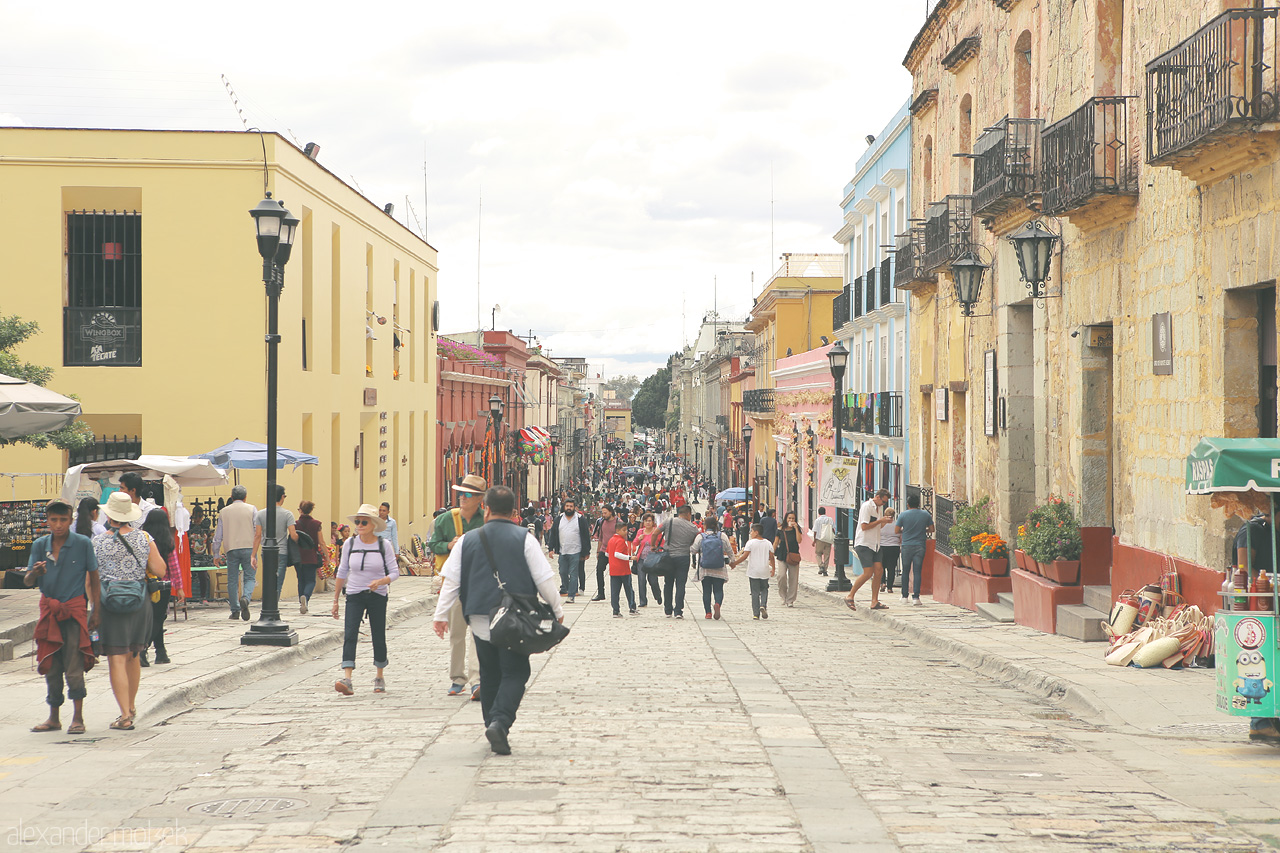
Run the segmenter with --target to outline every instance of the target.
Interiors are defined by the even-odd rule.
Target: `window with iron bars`
[[[71,211],[66,214],[66,252],[67,285],[63,330],[64,366],[141,366],[141,216],[138,212],[106,211]]]

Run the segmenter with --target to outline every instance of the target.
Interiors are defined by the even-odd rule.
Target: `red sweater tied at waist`
[[[39,674],[46,674],[52,666],[52,658],[62,649],[63,639],[59,621],[75,620],[79,626],[79,646],[84,658],[83,668],[87,673],[94,665],[97,659],[93,652],[88,625],[87,601],[83,595],[64,602],[41,594],[39,606],[39,619],[34,632]]]

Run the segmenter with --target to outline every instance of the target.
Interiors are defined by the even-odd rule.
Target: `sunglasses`
[[[359,526],[371,525],[373,523],[369,519],[358,518],[352,521],[354,525]]]

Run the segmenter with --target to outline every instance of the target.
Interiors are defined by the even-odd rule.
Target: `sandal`
[[[134,729],[133,719],[122,715],[109,725],[109,728],[114,730],[129,731],[135,730]]]
[[[72,723],[66,730],[66,734],[85,734],[85,727],[83,723]]]
[[[61,730],[61,725],[55,725],[45,722],[31,728],[30,731],[38,733],[51,732],[56,732]]]
[[[873,605],[871,609],[874,610],[885,610],[890,609],[888,606],[882,603],[878,603]]]
[[[856,611],[857,609],[855,602],[851,599],[846,598],[845,601],[846,606],[852,611]]]

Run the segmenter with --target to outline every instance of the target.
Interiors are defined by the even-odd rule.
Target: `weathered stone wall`
[[[1019,103],[1013,75],[1014,47],[1024,29],[1032,34],[1031,115],[1051,123],[1068,115],[1096,94],[1132,95],[1127,146],[1137,162],[1138,196],[1096,220],[1048,219],[1064,235],[1046,299],[1031,303],[1005,234],[1036,214],[1033,208],[975,229],[991,267],[974,318],[961,318],[947,272],[940,272],[938,286],[913,293],[912,388],[967,380],[968,392],[951,400],[966,410],[950,424],[931,423],[931,443],[911,449],[916,470],[929,473],[935,490],[972,500],[989,493],[996,498],[1001,532],[1009,533],[1032,505],[1052,494],[1071,495],[1088,523],[1114,525],[1121,541],[1213,566],[1221,565],[1230,524],[1202,498],[1183,494],[1183,459],[1203,436],[1256,434],[1257,320],[1238,290],[1274,281],[1280,264],[1279,167],[1274,156],[1236,174],[1198,184],[1168,166],[1147,164],[1145,65],[1225,9],[1249,4],[1214,0],[1024,0],[1007,13],[988,0],[943,3],[908,57],[916,94],[937,87],[937,102],[913,118],[913,217],[922,217],[929,203],[966,190],[971,161],[951,156],[971,149],[972,141]],[[983,352],[994,347],[1009,427],[994,437],[983,435]],[[1168,311],[1173,317],[1174,376],[1152,375],[1152,314]],[[941,62],[963,37],[976,32],[982,38],[977,54],[953,74]],[[1113,344],[1110,348],[1088,346],[1090,326],[1111,326]],[[972,132],[965,138],[960,106],[966,94],[973,100]],[[932,178],[925,152],[932,140]]]

